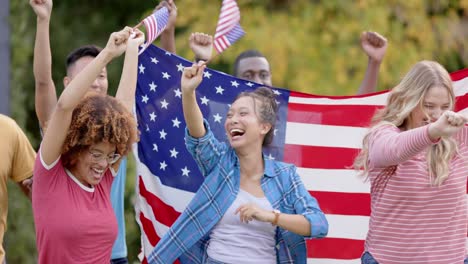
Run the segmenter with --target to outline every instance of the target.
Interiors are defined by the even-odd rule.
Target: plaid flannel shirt
[[[202,173],[206,178],[194,197],[185,210],[159,242],[148,257],[148,263],[173,263],[178,257],[181,263],[194,263],[203,264],[207,257],[206,251],[211,230],[220,220],[237,196],[240,186],[240,167],[237,155],[231,147],[224,143],[219,142],[214,136],[205,119],[206,135],[200,138],[192,138],[186,129],[186,147],[195,159]],[[328,231],[328,223],[315,198],[312,197],[304,186],[298,174],[294,165],[267,159],[264,158],[265,171],[261,181],[261,186],[272,207],[286,214],[301,214],[309,221],[311,229],[311,238],[320,238],[326,236]],[[302,236],[277,227],[276,238],[277,263],[306,263],[307,258],[305,240]]]

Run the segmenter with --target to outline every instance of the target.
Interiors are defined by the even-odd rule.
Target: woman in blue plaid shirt
[[[183,111],[187,126],[186,139],[187,148],[196,161],[206,179],[186,209],[160,241],[148,258],[149,263],[171,263],[177,259],[184,263],[216,264],[225,263],[306,263],[307,258],[306,253],[305,238],[320,238],[326,236],[328,231],[328,223],[316,200],[307,191],[293,165],[266,159],[261,148],[272,141],[276,118],[277,106],[273,92],[267,88],[259,88],[254,91],[241,93],[232,104],[226,118],[225,128],[230,145],[218,141],[213,135],[197,104],[195,92],[203,77],[204,64],[201,62],[185,69],[181,80]]]

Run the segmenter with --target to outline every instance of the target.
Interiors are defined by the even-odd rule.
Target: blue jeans
[[[364,253],[361,257],[361,264],[378,264],[378,263],[369,252],[364,252]]]
[[[111,259],[110,264],[128,264],[128,262],[127,258],[119,258],[115,259]]]
[[[361,257],[361,264],[379,264],[373,257],[369,252],[364,252],[364,253]],[[464,259],[464,264],[468,264],[468,257]]]

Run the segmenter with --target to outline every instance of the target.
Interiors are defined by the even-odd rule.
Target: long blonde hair
[[[402,130],[410,130],[408,122],[411,113],[418,107],[422,107],[423,101],[429,89],[433,87],[442,87],[447,89],[450,99],[450,105],[449,109],[453,110],[455,99],[455,95],[453,91],[452,82],[448,73],[439,63],[432,61],[420,61],[412,67],[402,80],[390,93],[388,97],[386,106],[382,109],[377,111],[372,120],[370,129],[364,138],[362,148],[353,165],[355,170],[362,170],[361,174],[367,177],[370,169],[368,165],[369,153],[369,140],[371,135],[380,127],[384,125],[392,125]],[[443,137],[438,143],[433,145],[427,153],[428,170],[430,181],[434,185],[441,185],[449,174],[449,163],[458,150],[455,140],[451,137]],[[376,185],[386,184],[389,178],[396,171],[396,166],[390,166],[384,170],[377,180]]]

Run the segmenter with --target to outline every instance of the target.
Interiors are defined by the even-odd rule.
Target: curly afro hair
[[[138,133],[136,121],[133,116],[119,100],[107,95],[100,95],[93,93],[84,98],[73,111],[71,123],[64,143],[62,149],[62,161],[64,166],[69,168],[75,166],[79,155],[83,151],[87,150],[90,146],[102,142],[106,142],[116,146],[116,153],[123,156],[127,154],[131,148],[131,145],[138,140]]]

